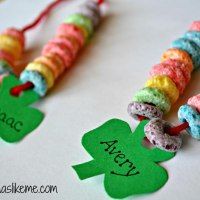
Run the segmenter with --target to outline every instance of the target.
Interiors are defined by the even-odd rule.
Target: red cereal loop
[[[189,28],[189,31],[200,31],[200,21],[193,21]]]
[[[150,76],[161,75],[165,75],[169,76],[169,77],[176,85],[180,93],[184,93],[183,92],[186,86],[190,79],[190,72],[188,71],[188,67],[186,67],[186,64],[179,60],[174,60],[170,59],[163,62],[154,66],[153,67],[150,72]]]
[[[197,95],[192,97],[188,100],[187,104],[188,104],[193,107],[197,109],[196,110],[200,113],[200,94]]]

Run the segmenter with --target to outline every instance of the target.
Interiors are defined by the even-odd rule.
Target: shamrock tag
[[[148,121],[144,120],[141,122],[133,133],[127,123],[118,119],[111,119],[101,126],[85,134],[82,139],[82,145],[86,150],[94,159],[85,163],[73,166],[78,175],[81,180],[102,174],[105,174],[104,183],[106,192],[113,198],[124,198],[131,195],[154,192],[163,186],[166,182],[168,178],[167,171],[156,163],[170,159],[176,154],[155,148],[149,149],[142,145],[142,142],[145,136],[144,131],[144,127]]]
[[[39,96],[33,91],[28,91],[24,92],[18,97],[13,96],[10,94],[10,90],[14,87],[21,84],[21,82],[15,77],[11,75],[8,75],[10,76],[4,78],[3,81],[2,85],[0,87],[0,137],[4,140],[8,142],[17,142],[24,138],[27,134],[34,130],[42,121],[44,117],[44,114],[38,110],[34,108],[29,107],[29,105],[35,102],[39,99]]]

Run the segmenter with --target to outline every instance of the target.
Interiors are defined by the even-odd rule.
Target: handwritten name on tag
[[[100,142],[100,144],[105,145],[106,148],[103,150],[106,152],[113,158],[114,163],[116,163],[119,167],[123,168],[125,173],[116,172],[113,170],[112,169],[110,173],[119,176],[131,176],[139,174],[140,172],[136,170],[136,168],[132,161],[130,161],[124,153],[120,150],[118,152],[118,148],[117,146],[118,140],[113,140],[115,141]]]
[[[106,191],[112,198],[124,198],[131,195],[136,194],[149,193],[157,190],[165,184],[168,178],[167,171],[156,163],[170,159],[175,155],[172,153],[166,152],[157,148],[149,149],[142,145],[142,142],[145,136],[144,131],[144,127],[148,121],[145,120],[140,123],[134,132],[132,132],[128,124],[120,119],[113,119],[108,121],[101,126],[85,134],[82,139],[82,145],[93,158],[91,161],[73,166],[74,169],[81,180],[102,174],[105,174],[104,185]]]
[[[10,90],[17,85],[20,85],[21,83],[17,78],[11,75],[5,78],[4,78],[3,82],[0,88],[0,137],[4,140],[8,142],[17,142],[24,138],[27,134],[34,130],[42,121],[44,117],[44,114],[38,110],[29,106],[31,104],[35,102],[39,99],[39,97],[35,92],[31,91],[29,91],[25,92],[18,97],[15,97],[10,94]]]

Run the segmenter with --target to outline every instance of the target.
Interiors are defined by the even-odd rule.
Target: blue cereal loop
[[[187,130],[192,137],[196,139],[200,139],[200,113],[199,113],[192,107],[186,104],[182,106],[179,109],[178,113],[178,117],[181,122],[183,122],[187,121],[189,124],[189,128]]]
[[[38,72],[29,70],[24,70],[21,74],[20,76],[20,80],[24,83],[29,81],[33,83],[34,84],[34,88],[33,90],[41,96],[44,96],[46,94],[47,90],[47,85],[45,80]]]
[[[183,36],[183,38],[188,39],[192,41],[198,45],[199,48],[200,46],[200,32],[196,31],[190,31],[186,32]]]
[[[11,66],[4,60],[0,60],[0,75],[7,73],[12,74],[13,72]]]
[[[178,39],[172,42],[171,47],[173,48],[177,48],[183,50],[187,52],[191,55],[193,62],[194,68],[197,69],[200,65],[200,48],[196,43],[191,40],[185,38],[181,38],[179,39]]]

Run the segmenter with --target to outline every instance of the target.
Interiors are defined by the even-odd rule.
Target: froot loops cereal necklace
[[[18,71],[17,67],[17,63],[20,59],[22,56],[23,52],[25,48],[25,33],[31,30],[41,23],[41,22],[44,18],[48,16],[52,9],[54,9],[57,5],[63,1],[64,0],[56,0],[58,1],[54,1],[45,8],[37,17],[34,21],[29,24],[25,25],[24,27],[20,29],[14,28],[8,28],[1,33],[0,36],[0,82],[4,76]]]
[[[200,68],[200,21],[194,21],[187,32],[180,38],[172,42],[171,47],[162,55],[160,63],[152,67],[149,79],[146,83],[144,88],[140,90],[134,95],[133,100],[128,106],[128,113],[135,119],[141,121],[133,133],[127,122],[117,119],[111,119],[99,127],[85,134],[82,139],[82,145],[91,156],[94,159],[88,162],[73,166],[80,179],[83,180],[98,175],[105,174],[104,181],[104,186],[107,193],[114,198],[124,198],[128,196],[136,194],[151,193],[161,188],[168,181],[168,175],[166,170],[156,163],[168,160],[174,157],[176,152],[181,148],[182,141],[181,136],[181,131],[186,131],[194,138],[200,140],[200,94],[190,98],[186,104],[180,107],[178,113],[178,117],[181,122],[179,126],[174,126],[168,122],[162,119],[164,113],[169,112],[172,105],[176,102],[178,98],[183,92],[191,78],[191,72]],[[148,148],[142,143],[145,137],[155,148]]]
[[[42,56],[36,59],[25,68],[20,77],[20,80],[26,84],[22,86],[26,86],[34,85],[34,91],[41,96],[44,96],[49,89],[54,85],[56,79],[67,69],[72,66],[72,64],[76,58],[78,53],[89,40],[93,34],[95,28],[99,23],[101,18],[100,7],[102,1],[98,4],[97,2],[90,0],[81,6],[80,11],[76,13],[69,16],[58,28],[55,38],[49,41],[44,47],[42,51]]]
[[[0,135],[3,140],[9,142],[17,142],[24,138],[24,137],[38,126],[44,118],[44,114],[38,110],[28,106],[30,105],[46,95],[48,90],[54,86],[56,81],[64,72],[66,70],[71,67],[76,58],[78,53],[88,42],[93,34],[95,29],[98,25],[106,11],[107,3],[102,1],[97,1],[89,0],[81,5],[79,9],[76,13],[70,15],[58,28],[55,37],[45,45],[42,51],[42,55],[34,60],[33,62],[29,63],[21,73],[19,79],[13,75],[9,75],[4,78],[0,88]],[[41,17],[47,14],[51,8],[61,1],[56,1],[48,7],[34,23],[23,28],[20,34],[24,33],[24,31],[28,30],[36,24],[37,24]],[[16,40],[16,44],[18,44],[19,40]]]

